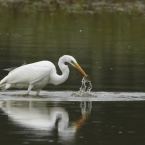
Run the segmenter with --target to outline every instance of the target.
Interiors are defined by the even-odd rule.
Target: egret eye
[[[71,63],[74,63],[72,60]]]

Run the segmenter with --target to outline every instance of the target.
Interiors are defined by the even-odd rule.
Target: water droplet
[[[84,76],[81,82],[82,82],[82,84],[80,88],[80,93],[83,94],[87,92],[87,93],[91,93],[90,92],[92,88],[92,85],[90,80],[86,80]]]
[[[82,84],[79,91],[80,92],[74,93],[71,95],[77,97],[86,96],[87,97],[92,96],[91,92],[92,86],[91,82],[89,78],[89,76],[86,76],[85,78],[84,76],[81,82]]]

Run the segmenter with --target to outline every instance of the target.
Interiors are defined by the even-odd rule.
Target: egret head
[[[66,62],[70,63],[70,64],[76,68],[86,77],[87,75],[80,66],[77,62],[74,57],[68,55],[64,55],[66,56]]]

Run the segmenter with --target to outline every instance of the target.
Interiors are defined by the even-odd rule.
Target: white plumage
[[[61,71],[62,71],[62,75],[58,75],[56,69],[56,68],[52,62],[48,61],[42,61],[29,64],[21,66],[13,70],[5,77],[0,81],[0,88],[4,89],[3,90],[11,88],[28,88],[28,90],[26,94],[30,94],[29,93],[32,89],[36,90],[36,94],[39,95],[41,89],[47,85],[47,84],[51,84],[58,85],[66,81],[69,75],[69,69],[65,62],[67,62],[74,66],[75,67],[85,76],[87,76],[86,74],[81,68],[73,57],[68,55],[63,55],[65,56],[60,57],[58,64]]]

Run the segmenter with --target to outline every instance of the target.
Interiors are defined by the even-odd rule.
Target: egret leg
[[[0,89],[4,91],[6,90],[6,84],[4,84],[0,86]]]
[[[27,96],[31,90],[32,90],[34,86],[33,85],[29,85],[28,90],[26,93]]]
[[[36,93],[36,95],[39,95],[40,91],[41,90],[37,90]]]
[[[4,88],[9,89],[11,86],[11,84],[6,84],[6,87]]]
[[[3,91],[4,91],[10,88],[11,86],[11,84],[5,84],[1,86],[0,87]]]
[[[5,86],[7,84],[1,84],[0,87],[1,88]]]

